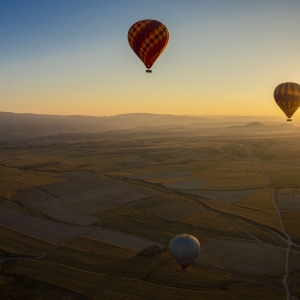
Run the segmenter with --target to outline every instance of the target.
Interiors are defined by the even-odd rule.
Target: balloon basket
[[[290,118],[288,118],[287,121],[292,121],[292,119]]]
[[[148,70],[150,69],[146,70],[146,73],[152,73],[152,70]]]

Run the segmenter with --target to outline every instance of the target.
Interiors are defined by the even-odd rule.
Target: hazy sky
[[[109,0],[0,0],[0,111],[25,112],[68,115],[73,114],[104,116],[130,112],[168,113],[173,114],[283,115],[273,98],[273,90],[281,82],[290,81],[300,83],[300,0]],[[170,40],[167,48],[154,65],[152,74],[145,73],[145,67],[131,49],[127,41],[127,32],[131,25],[140,19],[156,19],[165,24],[170,31]],[[300,112],[296,112],[293,119],[300,120]]]

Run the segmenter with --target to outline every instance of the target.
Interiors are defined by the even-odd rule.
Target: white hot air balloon
[[[186,269],[188,265],[192,263],[197,257],[200,251],[200,244],[198,240],[193,236],[188,234],[181,234],[176,236],[170,241],[169,246],[170,251],[173,258],[181,267],[184,271]]]

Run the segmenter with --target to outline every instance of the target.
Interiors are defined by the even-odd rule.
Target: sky
[[[278,84],[289,81],[300,83],[300,40],[299,36],[300,20],[300,0],[292,0],[108,0],[0,0],[0,111],[44,114],[108,116],[126,113],[140,112],[182,115],[229,115],[284,116],[273,97],[273,91]],[[146,68],[129,46],[126,35],[132,24],[143,19],[155,19],[166,25],[170,34],[169,44],[152,68],[153,74],[145,73]],[[300,121],[300,112],[296,112],[293,119]]]

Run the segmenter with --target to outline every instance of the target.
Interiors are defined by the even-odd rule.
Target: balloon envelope
[[[292,116],[300,106],[300,85],[296,83],[291,82],[288,82],[280,84],[275,88],[274,93],[274,98],[276,102],[278,105],[286,115],[289,119],[287,120],[290,121]]]
[[[160,22],[155,20],[146,19],[139,21],[132,25],[128,32],[128,40],[129,44],[132,49],[145,65],[147,69],[150,69],[154,63],[162,53],[166,47],[168,43],[169,39],[169,34],[168,30],[166,26]]]
[[[196,259],[200,251],[200,244],[199,242],[194,236],[186,234],[176,235],[170,242],[169,247],[172,256],[177,263],[181,266],[183,270]]]

